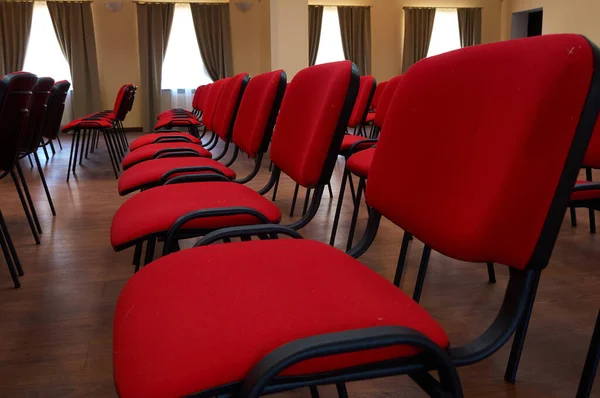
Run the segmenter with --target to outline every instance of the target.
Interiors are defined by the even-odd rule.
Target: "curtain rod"
[[[367,8],[373,8],[373,5],[350,5],[344,4],[340,5],[332,4],[309,4],[309,6],[313,6],[330,7],[348,7]]]
[[[204,2],[185,0],[160,1],[137,0],[134,0],[133,3],[138,4],[198,4],[211,5],[215,5],[230,4],[226,1],[218,2],[214,1],[208,2]]]
[[[403,7],[403,10],[412,9],[458,9],[462,8],[471,9],[483,9],[483,7],[410,7],[406,6],[408,7]]]

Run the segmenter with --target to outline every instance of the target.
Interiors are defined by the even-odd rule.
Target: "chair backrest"
[[[249,156],[255,158],[258,153],[264,153],[267,149],[286,87],[287,77],[284,71],[278,70],[273,72],[263,73],[252,78],[246,88],[239,107],[235,121],[232,138],[235,145]]]
[[[583,166],[598,169],[600,169],[600,117],[596,123],[595,128],[584,159]]]
[[[375,110],[377,109],[381,95],[387,85],[388,81],[378,83],[373,97],[371,103],[371,108]]]
[[[119,94],[118,103],[118,107],[115,112],[115,116],[116,120],[123,121],[133,105],[134,88],[133,84],[126,84],[123,89]]]
[[[116,114],[118,113],[125,94],[125,91],[128,85],[124,84],[119,88],[115,101],[113,108],[113,112]]]
[[[231,78],[224,78],[217,81],[211,85],[210,91],[206,99],[206,104],[203,118],[203,122],[206,127],[209,131],[213,131],[214,127],[214,123],[215,115],[220,99],[223,89],[229,80]]]
[[[204,113],[207,102],[207,99],[209,95],[213,83],[206,85],[200,94],[197,103],[197,109]]]
[[[246,87],[250,79],[248,73],[241,73],[232,77],[231,77],[224,87],[220,98],[220,102],[215,111],[214,118],[214,127],[213,131],[223,140],[226,141],[230,139],[233,125],[240,101],[244,93]]]
[[[372,98],[376,89],[376,82],[373,76],[360,76],[360,84],[358,94],[348,123],[348,127],[355,128],[364,122],[370,106]]]
[[[20,145],[29,114],[29,110],[31,103],[32,91],[37,81],[37,77],[31,73],[19,72],[6,74],[0,81],[0,170],[5,171],[9,171],[13,169],[18,155]]]
[[[28,154],[36,151],[40,144],[41,140],[43,127],[46,119],[47,110],[47,106],[51,91],[54,85],[54,79],[47,77],[38,78],[33,90],[33,94],[29,111],[29,115],[24,134],[21,141],[20,150],[21,154]]]
[[[379,103],[376,110],[374,123],[377,127],[381,128],[383,126],[384,122],[389,106],[399,84],[402,78],[402,74],[389,80],[382,93],[379,99]]]
[[[52,88],[48,102],[46,117],[41,135],[51,140],[56,138],[59,132],[61,122],[64,112],[66,98],[71,85],[69,81],[63,80],[56,82]]]
[[[200,96],[202,92],[205,87],[206,86],[202,85],[197,87],[194,93],[194,95],[192,99],[192,109],[197,109],[198,107],[198,101]]]
[[[134,85],[132,85],[131,93],[130,95],[129,102],[129,106],[127,112],[127,113],[131,111],[134,103],[135,97],[137,90],[138,87]]]
[[[309,67],[298,72],[290,83],[288,83],[274,130],[270,153],[272,162],[301,186],[310,187],[320,184],[325,184],[329,181],[352,109],[357,95],[360,77],[357,66],[348,60]]]
[[[438,252],[463,261],[500,263],[520,269],[546,267],[556,238],[600,108],[600,71],[594,68],[600,62],[598,49],[580,35],[549,35],[465,48],[420,61],[405,74],[392,101],[372,163],[366,193],[367,204]]]

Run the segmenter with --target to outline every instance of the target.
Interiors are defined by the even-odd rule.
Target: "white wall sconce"
[[[104,4],[106,8],[113,12],[117,12],[118,11],[122,8],[123,2],[122,0],[105,0]]]

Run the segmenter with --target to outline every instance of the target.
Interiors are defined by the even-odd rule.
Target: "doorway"
[[[520,12],[512,13],[511,24],[511,39],[515,39],[529,37],[538,36],[542,34],[543,18],[543,8],[534,9]]]

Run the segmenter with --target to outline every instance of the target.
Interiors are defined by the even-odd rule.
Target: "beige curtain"
[[[0,77],[8,73],[22,70],[25,58],[26,50],[31,28],[33,8],[33,2],[5,2],[3,0],[0,4]]]
[[[314,6],[310,5],[308,8],[309,14],[308,13],[309,31],[309,66],[315,65],[317,57],[319,47],[321,32],[322,22],[324,7],[322,6]]]
[[[153,131],[156,120],[160,107],[160,100],[162,68],[174,14],[174,4],[156,3],[147,3],[143,4],[137,3],[137,14],[141,76],[142,104],[142,125],[145,132]]]
[[[100,92],[97,57],[91,6],[90,2],[81,3],[48,1],[47,4],[59,44],[70,68],[72,80],[73,96],[72,101],[74,118],[82,117],[93,112],[101,111]]]
[[[229,3],[219,4],[207,4],[191,3],[190,5],[197,39],[203,61],[209,75],[213,81],[233,75],[233,69],[229,7]]]
[[[341,32],[342,42],[345,58],[354,62],[359,68],[361,75],[371,75],[371,26],[370,7],[348,6],[338,6],[338,13]]]
[[[413,64],[427,56],[432,33],[435,15],[435,8],[405,8],[405,22],[404,37],[403,64],[402,70],[404,74]]]
[[[481,44],[482,18],[482,8],[457,8],[461,47],[466,47]]]

